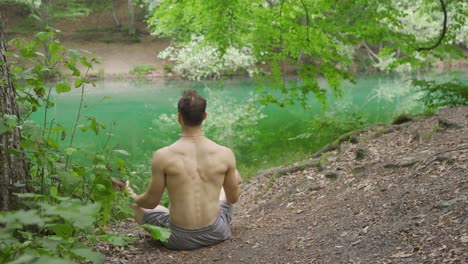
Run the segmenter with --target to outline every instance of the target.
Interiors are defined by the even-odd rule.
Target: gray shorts
[[[170,229],[171,233],[169,240],[163,244],[168,248],[174,250],[187,250],[217,244],[229,238],[231,234],[229,225],[231,221],[233,212],[233,206],[226,201],[222,200],[220,203],[221,208],[220,213],[213,224],[199,229],[187,229],[178,227],[170,223],[170,218],[168,213],[157,210],[146,210],[143,217],[142,224],[150,224],[165,227]]]

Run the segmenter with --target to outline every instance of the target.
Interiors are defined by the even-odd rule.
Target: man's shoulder
[[[153,159],[160,159],[165,157],[169,155],[170,150],[170,146],[167,146],[156,150],[153,154]]]
[[[217,151],[223,153],[232,153],[232,150],[229,148],[223,145],[221,145],[215,142],[210,140],[210,141],[212,145],[216,150]]]

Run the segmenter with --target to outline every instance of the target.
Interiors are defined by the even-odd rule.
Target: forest
[[[468,46],[467,2],[455,0],[344,0],[203,0],[0,0],[0,263],[146,263],[163,260],[168,263],[194,263],[218,261],[224,263],[355,263],[385,262],[390,259],[397,262],[462,263],[468,258],[462,251],[468,240],[462,219],[467,217],[466,204],[467,146],[468,65],[466,57]],[[207,118],[203,125],[204,134],[214,141],[233,150],[243,181],[239,217],[233,228],[233,237],[219,246],[188,253],[175,253],[141,241],[169,241],[170,229],[152,225],[137,225],[132,218],[132,199],[125,181],[138,193],[144,193],[151,178],[150,162],[154,151],[171,144],[181,137],[177,114],[177,102],[183,89],[194,89],[207,98]],[[343,253],[336,254],[344,246],[330,245],[326,239],[348,239],[359,221],[330,224],[355,206],[353,216],[360,217],[365,210],[357,200],[361,190],[370,194],[373,187],[380,190],[373,197],[382,204],[390,200],[395,212],[403,212],[399,199],[409,203],[420,198],[415,193],[423,186],[434,186],[433,196],[420,199],[437,203],[408,218],[429,234],[440,228],[451,231],[437,233],[430,242],[413,242],[408,250],[390,238],[387,245],[368,244],[370,249],[382,252],[374,254],[359,248],[367,238],[361,235],[350,240]],[[409,171],[413,175],[450,172],[445,181],[436,176],[411,183],[399,178]],[[343,175],[360,175],[365,172],[383,177],[358,186]],[[375,236],[398,226],[384,221]],[[403,189],[386,196],[382,194],[400,182]],[[278,222],[283,216],[292,224],[291,231]],[[320,211],[330,221],[308,216]],[[367,214],[383,215],[388,210],[383,207]],[[276,258],[267,253],[269,245],[278,251]],[[166,191],[161,200],[163,206],[170,206]],[[370,158],[378,154],[396,162]],[[366,234],[370,224],[363,224],[359,229]],[[276,212],[267,201],[280,204]],[[386,178],[388,169],[397,170]],[[373,171],[377,163],[383,171]],[[255,226],[250,215],[256,215]],[[440,252],[430,251],[440,246]]]

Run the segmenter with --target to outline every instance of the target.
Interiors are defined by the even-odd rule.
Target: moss
[[[329,152],[325,152],[327,153],[323,153],[320,157],[317,163],[316,162],[316,167],[320,169],[323,169],[324,168],[328,158],[329,157],[333,155],[333,153]]]
[[[407,114],[402,114],[396,117],[395,117],[391,124],[396,125],[397,125],[412,121],[414,120],[414,116]]]
[[[366,168],[363,166],[359,167],[356,167],[352,169],[352,173],[354,174],[358,174],[364,172]]]

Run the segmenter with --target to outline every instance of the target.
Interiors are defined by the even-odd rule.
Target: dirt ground
[[[235,219],[232,224],[232,238],[218,245],[191,251],[170,251],[155,243],[145,231],[135,231],[135,223],[127,221],[113,227],[115,231],[137,238],[132,248],[107,247],[101,249],[106,256],[106,263],[317,263],[468,263],[468,128],[468,106],[454,109],[444,109],[436,116],[392,126],[384,125],[371,127],[352,136],[334,151],[324,152],[318,160],[312,158],[307,162],[310,166],[300,170],[293,166],[288,168],[275,168],[261,173],[244,184],[240,202],[236,204]],[[280,172],[292,171],[279,176]]]

